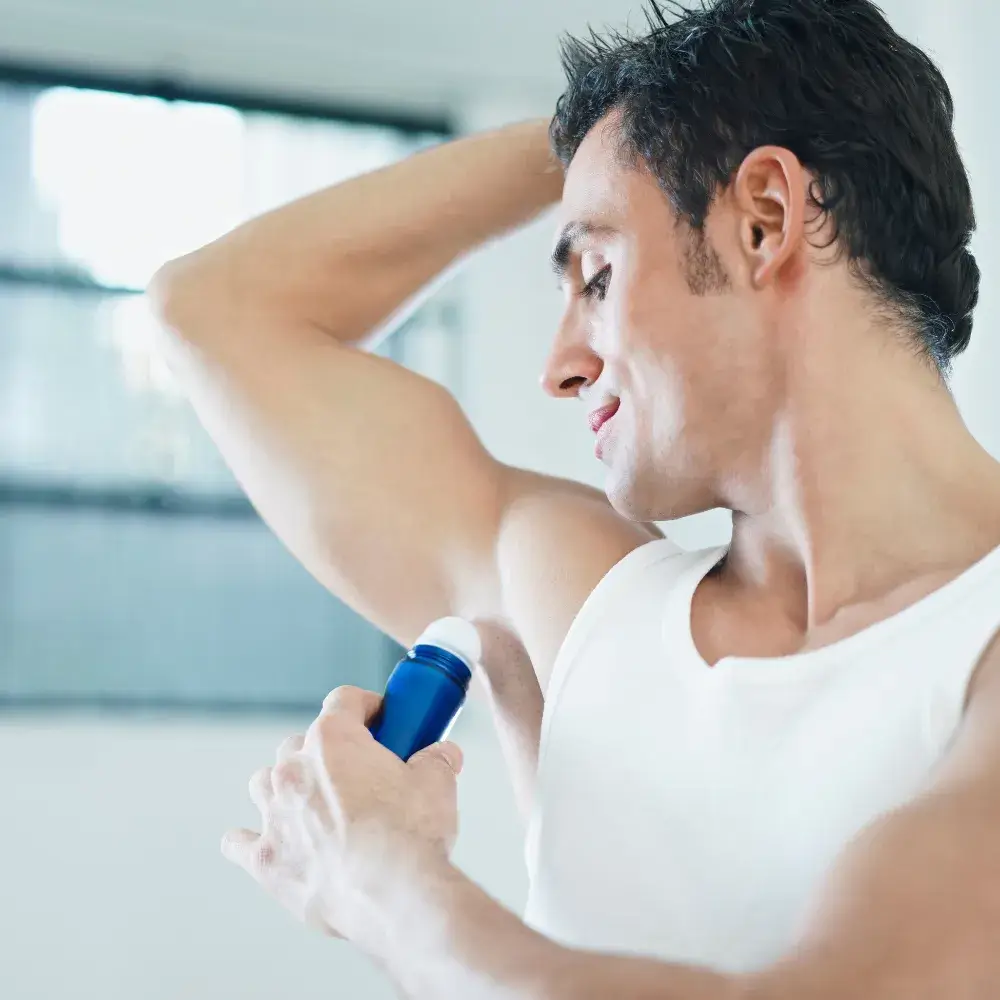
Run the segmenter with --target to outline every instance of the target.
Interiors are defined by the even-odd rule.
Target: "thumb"
[[[436,770],[440,772],[450,772],[450,777],[456,777],[461,773],[464,762],[464,757],[460,748],[452,742],[441,742],[432,745],[412,756],[408,762],[408,766],[415,771],[422,773],[427,773]]]

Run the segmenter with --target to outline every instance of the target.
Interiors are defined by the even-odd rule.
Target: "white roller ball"
[[[428,626],[414,645],[432,645],[442,648],[464,660],[470,669],[478,663],[481,655],[481,642],[477,629],[469,622],[459,617],[447,617],[433,622]]]

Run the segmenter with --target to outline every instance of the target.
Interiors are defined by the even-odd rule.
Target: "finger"
[[[450,780],[456,778],[461,772],[464,762],[463,752],[456,744],[449,742],[440,742],[429,747],[410,758],[408,763],[411,768],[421,773],[432,773],[439,772]]]
[[[366,725],[374,719],[381,707],[382,697],[376,693],[350,686],[342,686],[331,692],[324,701],[321,715],[343,715]]]
[[[303,755],[299,754],[277,764],[272,773],[272,784],[276,798],[307,798],[314,788],[313,773],[308,761]]]
[[[302,734],[296,734],[285,739],[278,748],[276,754],[276,759],[279,763],[287,760],[291,758],[302,751],[305,739]]]
[[[220,847],[223,855],[226,859],[237,865],[255,877],[262,871],[266,864],[266,857],[267,851],[261,836],[256,832],[246,829],[235,829],[229,831],[223,836]]]
[[[255,772],[251,777],[248,788],[250,798],[255,807],[263,814],[268,813],[273,798],[272,771],[271,767],[264,767]]]

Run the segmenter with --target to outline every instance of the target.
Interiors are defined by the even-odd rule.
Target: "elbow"
[[[196,287],[200,282],[197,265],[192,263],[190,255],[167,262],[158,269],[147,286],[146,294],[151,310],[163,329],[172,333],[183,333],[188,326],[192,311],[192,305],[198,298]]]
[[[223,270],[205,251],[201,250],[168,262],[159,268],[147,286],[146,293],[150,307],[162,330],[171,337],[187,341],[198,341],[203,333],[216,326],[228,300],[232,299]]]
[[[169,261],[158,269],[147,287],[146,294],[154,315],[165,328],[176,333],[183,333],[196,318],[198,301],[202,298],[213,280],[206,273],[207,268],[198,260],[199,254],[195,253]]]

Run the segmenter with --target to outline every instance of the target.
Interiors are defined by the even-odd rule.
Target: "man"
[[[404,765],[374,743],[365,729],[379,699],[354,690],[337,691],[305,738],[291,739],[251,788],[264,817],[263,834],[232,833],[224,849],[302,916],[365,947],[412,997],[621,998],[994,997],[1000,979],[1000,693],[1000,467],[968,434],[944,379],[951,361],[968,343],[980,276],[967,246],[974,224],[969,184],[952,135],[952,100],[941,74],[865,0],[721,0],[669,20],[653,8],[648,35],[567,44],[568,85],[551,129],[566,181],[551,163],[544,126],[533,123],[452,144],[276,211],[164,270],[153,289],[198,410],[264,517],[323,583],[405,644],[435,617],[457,613],[531,657],[536,684],[493,673],[505,719],[526,747],[544,695],[527,926],[492,902],[449,865],[458,750],[439,746]],[[351,347],[387,321],[457,257],[539,213],[561,193],[561,226],[553,257],[567,300],[544,379],[550,393],[583,401],[608,473],[606,495],[495,463],[442,389]],[[646,525],[720,506],[734,511],[729,549],[685,554]]]

